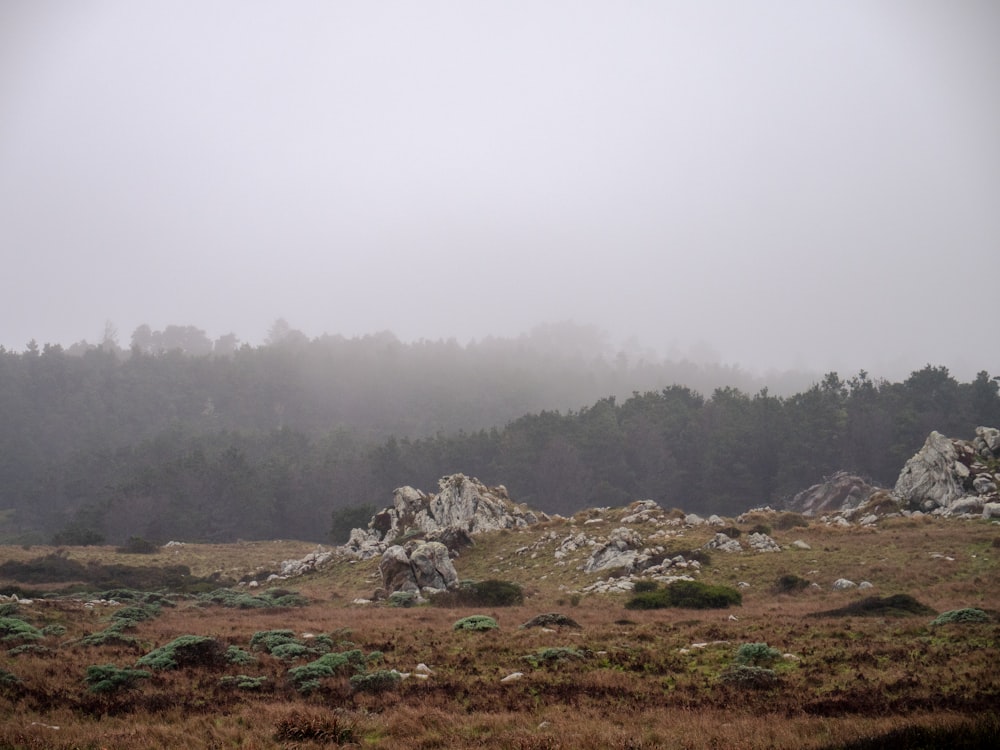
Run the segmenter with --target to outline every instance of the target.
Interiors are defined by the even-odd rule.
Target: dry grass
[[[580,550],[557,567],[552,552],[569,533],[605,534],[617,525],[622,513],[609,512],[596,524],[562,522],[482,537],[455,562],[462,578],[500,578],[520,583],[528,594],[524,606],[481,610],[426,607],[403,609],[350,605],[378,586],[375,561],[339,562],[316,574],[281,584],[309,596],[311,604],[295,609],[233,610],[185,599],[129,630],[137,645],[82,647],[73,642],[108,625],[112,608],[86,608],[81,601],[57,599],[21,606],[18,615],[37,627],[61,624],[67,632],[37,641],[49,650],[0,655],[0,667],[21,682],[0,687],[0,748],[291,747],[450,748],[481,746],[520,748],[827,748],[909,727],[954,728],[994,712],[1000,693],[995,667],[1000,657],[1000,625],[995,622],[931,628],[930,617],[876,618],[806,618],[861,598],[866,593],[832,591],[836,578],[872,581],[875,595],[909,593],[938,611],[972,606],[995,612],[1000,608],[998,526],[984,522],[890,519],[874,530],[836,530],[817,525],[772,532],[779,544],[804,539],[813,549],[769,554],[713,554],[700,579],[730,585],[746,582],[742,607],[723,611],[624,610],[625,596],[585,595],[573,606],[573,592],[596,579],[577,569],[589,550]],[[411,677],[384,694],[353,693],[345,676],[327,678],[318,690],[303,696],[285,676],[289,665],[261,652],[255,665],[188,668],[154,674],[135,688],[108,695],[88,693],[83,678],[89,665],[110,663],[131,668],[141,655],[184,634],[206,635],[247,650],[254,632],[285,628],[319,634],[383,656],[382,667],[411,673],[421,661],[434,671],[426,681]],[[218,572],[233,578],[309,553],[314,545],[287,542],[174,547],[155,556],[121,555],[107,549],[67,549],[72,558],[134,565],[185,564],[198,576]],[[777,663],[778,686],[760,690],[726,684],[719,679],[740,643],[765,642],[791,656]],[[569,614],[580,628],[518,629],[518,625],[543,612]],[[775,579],[790,572],[816,582],[821,588],[777,596],[771,591]],[[486,613],[500,622],[499,632],[453,632],[457,618]],[[266,676],[262,689],[244,692],[219,685],[222,675]],[[663,543],[689,549],[709,539],[708,529],[672,535]],[[32,559],[50,550],[3,548],[0,559]],[[572,649],[580,658],[527,661],[547,649]],[[525,673],[519,681],[500,683],[511,672]]]

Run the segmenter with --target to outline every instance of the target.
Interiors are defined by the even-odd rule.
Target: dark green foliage
[[[288,677],[300,692],[311,692],[318,687],[322,679],[339,675],[345,675],[351,672],[364,670],[365,658],[361,650],[350,650],[339,653],[328,653],[309,663],[288,670]]]
[[[112,613],[111,617],[112,623],[120,623],[120,627],[133,627],[143,621],[153,619],[160,614],[160,609],[158,605],[142,605],[125,607]]]
[[[7,644],[12,644],[22,641],[32,641],[41,639],[43,635],[41,631],[28,623],[20,619],[11,617],[0,617],[0,642]]]
[[[271,653],[275,647],[291,643],[300,643],[291,629],[279,629],[277,630],[261,631],[255,632],[251,638],[250,643],[251,650],[262,651]]]
[[[773,587],[774,593],[795,593],[801,591],[810,585],[810,581],[795,574],[784,574],[777,579]]]
[[[933,626],[955,623],[981,623],[990,622],[992,619],[988,613],[980,609],[972,608],[964,608],[953,610],[942,613],[930,623]]]
[[[298,642],[282,643],[269,651],[274,657],[287,662],[321,653],[316,650]]]
[[[96,693],[107,693],[116,692],[134,687],[137,681],[141,679],[148,679],[151,675],[148,671],[134,669],[120,668],[112,664],[88,666],[85,681],[90,691]]]
[[[127,588],[140,590],[167,589],[177,592],[187,591],[205,580],[192,576],[189,567],[180,565],[144,566],[106,565],[95,563],[84,565],[57,552],[25,562],[9,560],[0,565],[0,577],[16,580],[23,583],[83,582],[99,587]]]
[[[251,654],[236,646],[231,645],[226,650],[224,656],[226,661],[230,664],[241,666],[246,666],[256,663],[257,659]]]
[[[743,665],[731,665],[724,670],[719,678],[722,682],[742,688],[763,689],[769,688],[778,684],[779,680],[777,675],[773,670],[763,667]]]
[[[218,667],[226,662],[225,649],[216,639],[207,636],[185,635],[177,638],[169,643],[150,652],[137,661],[137,666],[143,666],[158,670],[169,670],[181,667],[197,666],[204,667]]]
[[[749,533],[757,533],[767,535],[771,535],[772,530],[771,526],[761,523],[757,523],[752,526]]]
[[[219,683],[221,687],[251,691],[259,691],[266,685],[268,677],[264,676],[250,676],[242,675],[227,675],[220,678]]]
[[[727,526],[729,527],[722,528],[717,531],[724,534],[731,539],[738,539],[741,535],[741,530],[734,526]]]
[[[655,581],[651,580],[640,580],[635,582],[633,592],[637,594],[655,591],[659,588],[659,584]]]
[[[739,646],[734,657],[734,662],[741,665],[760,667],[771,667],[781,656],[781,652],[776,649],[769,647],[767,643],[757,642],[759,643],[745,643]]]
[[[437,606],[454,607],[494,607],[517,606],[523,604],[524,596],[522,588],[516,583],[491,579],[479,582],[464,582],[455,590],[439,593],[431,597],[431,603]]]
[[[0,667],[0,687],[18,685],[21,681],[17,676]]]
[[[89,634],[76,641],[76,645],[92,647],[109,646],[133,646],[138,644],[138,639],[128,635],[124,635],[120,629],[110,627],[105,630]]]
[[[350,686],[355,692],[380,693],[396,688],[401,680],[401,674],[394,670],[378,670],[373,672],[353,675],[349,678]]]
[[[566,616],[558,613],[548,613],[535,616],[520,626],[520,628],[525,629],[535,627],[550,627],[555,626],[579,629],[580,625],[577,622]]]
[[[725,608],[742,603],[742,597],[739,591],[726,586],[705,584],[697,581],[675,581],[663,589],[636,594],[624,605],[628,609],[655,609],[671,607],[678,608],[704,609]]]
[[[7,650],[7,656],[17,656],[25,653],[46,654],[51,652],[53,650],[45,646],[32,643],[27,643]]]
[[[396,591],[389,595],[387,599],[387,605],[394,607],[407,608],[415,606],[418,602],[418,596],[416,592],[410,591]]]
[[[117,552],[125,554],[152,554],[159,551],[160,546],[138,536],[132,536],[127,540],[125,544],[117,548]]]
[[[61,636],[65,634],[67,630],[66,627],[58,623],[52,623],[43,627],[41,631],[44,636]]]
[[[534,653],[525,656],[524,659],[530,663],[536,668],[542,666],[570,660],[577,660],[585,658],[585,654],[581,651],[577,649],[569,647],[550,647],[548,648],[540,649]]]
[[[494,630],[500,628],[497,622],[494,618],[484,615],[471,615],[456,621],[452,628],[457,631],[483,631]]]
[[[307,606],[308,599],[296,593],[278,589],[252,594],[239,590],[225,588],[215,590],[199,596],[202,601],[209,602],[220,606],[241,609],[262,609]]]
[[[863,616],[877,617],[890,616],[897,617],[915,615],[931,615],[936,614],[935,610],[921,603],[909,594],[897,594],[885,597],[869,597],[850,604],[844,607],[808,615],[812,617],[830,617]]]

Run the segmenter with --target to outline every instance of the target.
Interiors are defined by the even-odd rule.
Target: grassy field
[[[282,560],[305,556],[315,545],[293,542],[176,546],[151,555],[120,554],[111,548],[0,548],[0,561],[35,565],[35,579],[0,578],[0,590],[34,598],[33,602],[0,604],[7,633],[0,656],[0,748],[299,748],[339,746],[381,748],[759,748],[992,747],[998,732],[1000,632],[1000,526],[983,521],[889,518],[872,529],[836,529],[816,522],[770,533],[785,550],[779,553],[712,553],[697,579],[739,589],[743,605],[722,610],[627,610],[629,596],[580,593],[609,572],[586,575],[579,568],[592,549],[586,546],[557,561],[553,553],[570,533],[600,539],[617,527],[626,510],[614,509],[481,536],[454,561],[462,579],[518,582],[527,596],[520,606],[451,609],[433,606],[406,608],[353,604],[380,586],[376,562],[337,559],[319,572],[271,584],[273,596],[298,592],[301,606],[234,608],[207,599],[206,593],[225,586],[249,596],[269,589],[236,587],[237,580],[277,570]],[[934,614],[872,617],[817,615],[869,597],[908,594],[937,612],[976,607],[992,615],[987,622],[931,625]],[[672,554],[699,548],[714,531],[652,522],[633,527]],[[766,643],[780,654],[765,681],[733,679],[737,649],[746,643]],[[201,636],[211,647],[169,669],[149,668],[147,654],[184,636]],[[108,605],[87,600],[132,579],[136,567],[149,575],[145,596]],[[87,670],[100,664],[149,674],[96,693]],[[301,675],[324,654],[355,654],[361,660],[306,681]],[[455,631],[453,623],[471,614],[489,615],[500,624],[494,631]],[[272,653],[257,648],[266,632],[287,630],[298,646]],[[555,611],[572,619],[577,625],[520,629],[532,617]],[[788,574],[816,583],[795,593],[775,593],[775,582]],[[835,591],[831,585],[838,578],[872,582],[871,590]],[[172,585],[156,587],[155,572],[173,567]],[[61,581],[42,581],[45,569],[65,572]],[[777,519],[757,518],[739,526],[746,533],[753,524]],[[66,594],[74,570],[82,579]],[[223,650],[247,656],[237,664]],[[383,678],[390,669],[410,676]],[[35,629],[26,634],[14,620]],[[799,539],[811,549],[792,548]]]

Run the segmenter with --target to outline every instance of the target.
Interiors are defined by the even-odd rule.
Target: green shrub
[[[299,643],[293,631],[289,629],[277,629],[279,630],[259,631],[254,633],[250,640],[250,650],[263,651],[270,653],[277,647],[285,644],[294,643]]]
[[[580,651],[570,647],[550,647],[538,650],[535,654],[526,655],[524,659],[530,662],[535,667],[570,660],[582,659],[585,655]]]
[[[319,652],[298,642],[290,642],[275,646],[270,652],[274,657],[283,661],[291,661],[308,656],[314,656]]]
[[[389,606],[407,608],[415,606],[418,601],[418,596],[416,592],[408,591],[396,591],[389,595],[387,602]]]
[[[7,650],[7,656],[17,656],[25,653],[48,654],[53,650],[45,646],[32,643],[26,643]]]
[[[360,674],[353,675],[349,680],[351,688],[356,692],[365,692],[378,694],[394,688],[398,685],[401,680],[401,674],[394,670],[378,670],[370,673]]]
[[[229,675],[221,677],[219,683],[220,687],[244,690],[260,690],[267,683],[267,676],[249,676],[240,674],[235,676]]]
[[[808,519],[800,513],[792,512],[781,512],[774,521],[774,527],[779,530],[787,530],[798,527],[808,527]]]
[[[102,664],[88,667],[85,679],[90,691],[96,693],[104,693],[115,692],[133,687],[139,679],[146,679],[151,676],[149,672],[144,670],[118,668],[112,664]]]
[[[659,588],[659,584],[655,581],[646,579],[635,582],[633,589],[633,593],[645,593],[655,591]]]
[[[757,523],[750,528],[750,533],[758,533],[766,535],[770,535],[772,531],[771,526],[761,523]]]
[[[134,627],[140,622],[152,619],[159,615],[160,609],[158,605],[152,604],[153,605],[130,606],[117,610],[111,615],[112,623],[124,623],[119,627]]]
[[[41,633],[45,636],[56,636],[56,637],[64,635],[67,631],[66,627],[58,623],[52,623],[41,628]]]
[[[483,631],[494,630],[499,628],[497,621],[491,617],[483,615],[471,615],[455,622],[453,626],[453,630]]]
[[[251,654],[236,646],[231,645],[227,649],[224,655],[226,661],[230,664],[240,666],[244,666],[256,663],[257,659]]]
[[[100,647],[101,646],[134,646],[139,642],[136,638],[122,634],[120,630],[113,628],[108,628],[103,631],[99,631],[85,636],[78,640],[75,645]]]
[[[732,539],[738,539],[741,535],[741,530],[733,525],[728,527],[717,530]]]
[[[914,615],[928,615],[937,614],[934,610],[916,600],[913,596],[906,594],[897,594],[881,598],[877,597],[869,597],[850,604],[844,607],[817,613],[810,613],[809,617],[850,616],[866,616],[873,617],[892,616],[896,617]]]
[[[774,670],[762,667],[745,665],[733,665],[726,668],[720,676],[722,682],[744,688],[763,689],[775,686],[779,682],[778,677]]]
[[[634,596],[625,605],[627,609],[655,609],[669,607],[699,609],[726,608],[732,605],[740,605],[743,600],[739,591],[726,586],[705,584],[697,581],[682,581],[674,581],[662,590],[640,593]]]
[[[262,592],[258,594],[251,594],[243,591],[224,588],[215,590],[199,596],[200,600],[230,608],[243,609],[260,609],[294,607],[307,606],[308,599],[296,593],[280,589]]]
[[[953,623],[979,623],[990,622],[992,619],[988,613],[980,609],[974,608],[963,608],[945,612],[936,617],[930,624],[935,626]]]
[[[12,686],[20,683],[20,679],[15,675],[0,667],[0,686]]]
[[[738,664],[749,666],[764,667],[769,667],[781,658],[781,653],[776,649],[769,647],[767,643],[759,642],[755,643],[745,643],[739,646],[734,657],[734,661]]]
[[[43,638],[43,632],[26,622],[18,618],[10,617],[0,617],[0,641],[7,643],[11,643],[19,641],[37,640]]]
[[[157,670],[169,670],[184,666],[202,666],[213,667],[226,663],[225,652],[221,644],[213,638],[207,636],[185,635],[177,638],[167,644],[148,653],[137,661],[137,666],[145,666]]]
[[[300,692],[310,692],[319,687],[319,681],[324,678],[359,670],[364,668],[365,659],[361,651],[356,649],[339,653],[328,653],[309,663],[289,669],[287,673],[288,677]]]
[[[509,582],[491,579],[485,581],[477,582],[465,581],[456,589],[433,595],[430,600],[432,605],[446,607],[491,607],[517,606],[523,603],[524,597],[523,591],[519,585]]]

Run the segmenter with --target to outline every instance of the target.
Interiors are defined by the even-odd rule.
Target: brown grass
[[[80,600],[56,599],[21,606],[19,615],[38,627],[58,623],[68,630],[41,640],[47,653],[0,654],[0,668],[20,678],[19,684],[0,687],[0,748],[296,747],[451,748],[482,746],[520,748],[826,748],[908,727],[955,728],[995,709],[1000,693],[995,666],[1000,655],[998,622],[931,628],[928,617],[876,618],[805,618],[807,614],[839,607],[867,594],[909,593],[938,611],[970,606],[999,611],[997,526],[983,522],[892,519],[873,530],[835,530],[817,524],[772,532],[781,545],[801,538],[813,548],[772,554],[714,554],[700,578],[708,583],[746,584],[743,607],[725,611],[624,610],[625,596],[585,595],[572,607],[571,593],[597,578],[578,571],[586,549],[555,567],[552,551],[571,531],[570,521],[482,537],[455,562],[462,578],[499,578],[520,583],[528,594],[524,606],[481,610],[426,607],[403,609],[349,605],[378,586],[375,561],[336,563],[320,573],[281,584],[311,597],[308,607],[282,610],[230,610],[185,599],[127,633],[139,639],[139,646],[80,647],[72,642],[107,626],[112,608],[86,608]],[[382,651],[385,667],[410,672],[422,661],[434,671],[425,682],[412,677],[382,694],[351,693],[346,676],[327,678],[317,692],[302,696],[286,678],[287,665],[263,653],[256,665],[159,671],[133,689],[110,695],[89,694],[83,679],[88,665],[108,663],[130,668],[146,652],[184,634],[207,635],[246,649],[254,632],[283,628],[349,640],[364,652]],[[222,570],[233,577],[309,552],[313,544],[256,543],[241,545],[187,545],[156,556],[120,555],[128,565],[187,564],[200,576]],[[741,688],[719,681],[739,644],[762,641],[792,656],[776,664],[778,685],[770,689]],[[555,610],[571,616],[581,628],[518,629],[530,617]],[[451,624],[469,614],[487,614],[499,620],[499,632],[454,632]],[[790,572],[820,584],[797,594],[771,594],[774,580]],[[267,676],[263,689],[249,693],[219,686],[222,675]],[[573,648],[582,658],[533,664],[524,658],[550,648]],[[840,577],[873,582],[873,592],[833,592],[831,582]],[[112,550],[71,548],[67,556],[121,563]],[[671,536],[670,543],[693,548],[711,537],[706,529]],[[590,534],[608,533],[618,522],[611,511],[599,523],[572,527]],[[3,548],[0,560],[37,558],[49,550]],[[517,670],[525,675],[505,685],[499,679]],[[546,542],[541,536],[555,530],[559,539]]]

